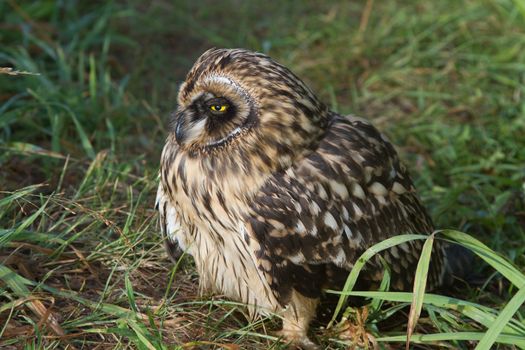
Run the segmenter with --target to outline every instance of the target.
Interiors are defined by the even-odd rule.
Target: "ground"
[[[241,47],[266,52],[302,77],[332,109],[367,117],[397,145],[438,228],[459,230],[489,246],[470,243],[495,266],[480,269],[490,280],[485,284],[461,287],[457,299],[414,293],[424,306],[411,341],[422,348],[473,348],[480,339],[479,348],[525,348],[525,275],[525,17],[524,0],[438,1],[298,1],[276,2],[220,1],[102,1],[0,1],[0,68],[0,112],[0,348],[41,349],[178,349],[201,348],[252,349],[285,348],[276,338],[277,319],[247,322],[241,306],[218,296],[197,296],[197,277],[190,258],[183,258],[174,266],[164,252],[153,209],[160,152],[176,102],[177,89],[194,60],[208,47]],[[348,320],[326,331],[325,324],[314,326],[312,337],[328,349],[360,347],[404,348],[408,312],[413,297],[381,291],[373,295],[366,307],[345,310]]]

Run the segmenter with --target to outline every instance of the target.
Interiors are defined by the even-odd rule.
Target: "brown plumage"
[[[323,288],[340,288],[359,255],[372,245],[391,236],[406,233],[431,233],[434,226],[419,200],[406,168],[400,163],[394,146],[367,121],[350,116],[342,116],[327,109],[304,83],[286,68],[265,55],[244,50],[211,49],[197,60],[180,89],[178,105],[161,159],[161,179],[157,200],[161,226],[170,255],[177,257],[181,250],[186,250],[195,260],[202,288],[214,291],[247,304],[251,316],[277,311],[283,315],[283,336],[304,347],[316,347],[305,335]],[[391,287],[398,290],[410,289],[422,242],[415,241],[392,248],[382,254],[392,270]],[[429,277],[430,286],[440,286],[446,275],[445,252],[437,242]],[[361,274],[363,283],[371,287],[381,281],[383,267],[377,256]]]

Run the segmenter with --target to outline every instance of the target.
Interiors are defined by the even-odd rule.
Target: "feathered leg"
[[[307,334],[310,322],[316,314],[316,309],[320,299],[312,299],[304,296],[293,290],[290,303],[288,305],[283,314],[283,328],[279,333],[286,341],[305,350],[319,350],[321,348],[308,338]]]

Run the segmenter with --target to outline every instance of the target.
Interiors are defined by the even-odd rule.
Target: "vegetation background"
[[[504,256],[484,272],[492,276],[486,284],[462,290],[462,300],[421,295],[424,310],[412,339],[419,348],[525,348],[525,257],[525,0],[363,1],[151,1],[26,1],[0,0],[0,79],[0,348],[55,349],[176,349],[201,348],[256,349],[283,348],[272,331],[278,322],[270,320],[248,323],[241,314],[242,306],[217,297],[197,297],[197,278],[190,259],[183,259],[174,267],[168,260],[157,232],[154,204],[159,156],[180,82],[196,58],[209,47],[241,47],[266,52],[301,76],[333,109],[366,117],[391,138],[410,168],[417,187],[437,226],[464,231],[492,248],[473,243],[485,257]],[[380,291],[365,309],[349,309],[339,335],[317,326],[313,335],[327,349],[354,347],[404,348],[407,307],[413,297]]]

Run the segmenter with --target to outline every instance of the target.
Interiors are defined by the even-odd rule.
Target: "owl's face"
[[[308,145],[311,139],[319,136],[323,127],[326,123],[326,109],[304,83],[286,68],[265,55],[240,49],[212,49],[204,53],[197,61],[188,74],[180,89],[178,98],[179,106],[173,117],[172,131],[180,148],[192,154],[199,155],[226,152],[232,147],[268,148],[268,154],[272,154],[277,149],[290,151],[297,147]]]
[[[174,128],[176,139],[180,146],[190,149],[200,149],[205,150],[222,149],[243,133],[247,132],[256,125],[258,109],[257,103],[247,91],[235,81],[224,75],[211,74],[201,78],[191,95],[188,99],[181,99],[179,107],[175,115]],[[186,82],[181,88],[181,95],[188,87]]]

